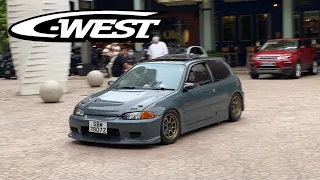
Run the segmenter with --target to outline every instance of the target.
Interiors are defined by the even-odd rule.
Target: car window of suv
[[[188,76],[187,82],[196,84],[197,85],[201,86],[212,83],[212,80],[209,72],[205,64],[206,63],[198,63],[200,64],[193,65],[190,70]]]
[[[216,82],[220,81],[226,78],[230,75],[230,73],[229,69],[225,63],[219,60],[208,60],[207,63],[212,73],[213,77],[215,81]]]

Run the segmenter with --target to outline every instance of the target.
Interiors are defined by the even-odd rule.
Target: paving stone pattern
[[[69,84],[71,92],[64,95],[61,103],[53,104],[43,104],[38,96],[17,96],[18,80],[0,80],[0,180],[72,180],[76,179],[87,180],[200,180],[296,180],[300,179],[313,180],[320,180],[320,174],[320,76],[306,76],[298,80],[283,79],[269,79],[252,80],[246,75],[242,75],[241,79],[245,91],[246,109],[240,122],[232,123],[222,123],[185,135],[175,144],[167,146],[136,147],[126,146],[113,146],[79,143],[67,137],[68,129],[68,116],[73,110],[74,105],[86,96],[103,88],[89,88],[84,80],[71,80]]]

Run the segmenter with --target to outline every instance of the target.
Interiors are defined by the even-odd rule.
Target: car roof
[[[162,56],[158,58],[141,62],[142,63],[154,63],[169,64],[167,63],[174,64],[178,64],[187,65],[192,63],[201,61],[206,60],[211,60],[224,61],[224,58],[220,57],[201,57],[196,55],[180,54],[170,54],[168,55]]]

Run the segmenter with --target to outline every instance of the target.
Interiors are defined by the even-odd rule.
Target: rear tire
[[[259,79],[259,74],[257,73],[250,72],[250,75],[252,79]]]
[[[229,106],[229,120],[230,122],[234,122],[238,121],[241,117],[243,108],[243,100],[242,96],[238,93],[236,93],[232,96]]]
[[[301,76],[302,71],[302,67],[300,61],[297,61],[297,62],[291,74],[291,78],[295,79],[299,79]]]
[[[312,63],[312,67],[308,70],[309,74],[314,75],[315,75],[319,72],[317,70],[318,68],[318,64],[317,60],[314,60]]]
[[[181,126],[180,117],[178,113],[175,110],[171,109],[164,114],[164,115],[161,122],[160,132],[161,140],[161,144],[166,145],[172,144],[176,142],[176,140],[180,137],[181,133]]]

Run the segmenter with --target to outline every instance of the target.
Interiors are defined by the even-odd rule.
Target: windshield
[[[272,41],[268,41],[262,46],[260,50],[296,50],[298,47],[298,40],[274,40]]]
[[[142,63],[144,64],[139,64],[135,66],[128,72],[117,81],[111,88],[134,89],[147,89],[168,90],[177,90],[181,82],[182,77],[184,69],[184,65],[178,64],[171,64],[149,63]]]

